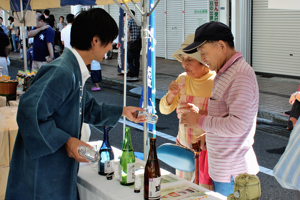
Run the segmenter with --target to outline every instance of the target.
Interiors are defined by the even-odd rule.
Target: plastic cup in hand
[[[181,90],[184,86],[184,84],[182,83],[178,83],[178,86]]]
[[[139,111],[138,113],[138,117],[141,116],[145,116],[146,120],[146,122],[153,124],[156,124],[158,120],[158,116],[154,114],[146,112],[147,111]]]
[[[98,152],[94,150],[89,148],[90,147],[84,146],[80,146],[78,149],[78,151],[79,155],[85,158],[91,162],[93,163],[98,161],[99,159],[99,154]]]

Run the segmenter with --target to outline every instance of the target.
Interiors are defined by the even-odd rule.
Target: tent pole
[[[24,73],[27,69],[27,57],[26,44],[25,25],[25,20],[23,6],[23,0],[20,0],[20,5],[21,17],[22,31],[22,35],[23,51],[23,55],[24,69]]]
[[[142,24],[142,28],[141,26],[142,34],[142,57],[143,77],[143,108],[147,111],[148,98],[147,91],[148,91],[147,84],[147,47],[148,35],[147,28],[148,30],[147,23],[147,3],[146,5],[147,0],[141,0],[142,12],[143,10],[142,16],[142,20],[141,18]],[[148,127],[148,123],[145,122],[144,125],[144,160],[146,161],[148,156],[149,148],[149,138]]]
[[[127,47],[128,33],[127,20],[128,14],[126,13],[124,25],[125,27],[124,38],[124,56],[124,68],[123,66],[124,72],[124,86],[123,103],[124,108],[126,105],[127,88],[127,71],[128,73],[127,66]],[[126,117],[124,116],[123,116],[123,142],[125,138]],[[119,47],[119,48],[123,48],[123,47]]]

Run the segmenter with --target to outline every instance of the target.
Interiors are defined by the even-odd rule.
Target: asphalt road
[[[258,118],[257,129],[255,137],[254,149],[257,156],[257,159],[262,171],[258,175],[261,182],[262,195],[261,199],[282,200],[295,200],[294,191],[292,190],[283,189],[272,175],[270,171],[274,168],[288,142],[288,138],[279,135],[280,133],[285,131],[285,127],[280,124],[274,124]],[[157,134],[157,147],[165,143],[175,143],[173,139],[176,137],[178,128],[178,120],[174,111],[171,115],[162,115],[157,109],[159,118],[157,125],[157,132],[165,134],[163,137]],[[112,104],[123,105],[123,87],[117,86],[105,85],[101,84],[102,91],[94,92],[90,90],[93,85],[89,79],[86,84],[86,87],[99,102],[104,102]],[[134,151],[137,152],[143,152],[143,131],[136,126],[131,128],[131,133]],[[122,133],[123,126],[122,123],[118,123],[110,132],[110,144],[121,149]],[[139,106],[140,97],[132,94],[128,94],[126,100],[128,106]],[[16,62],[12,61],[11,67],[9,67],[9,72],[12,77],[15,77],[17,70],[22,69],[23,65],[21,62]],[[92,127],[92,131],[90,141],[102,140],[103,134]],[[167,165],[160,161],[160,166],[165,169],[175,174],[175,170]],[[171,136],[171,139],[165,136],[167,135]],[[156,105],[160,104],[157,100]]]

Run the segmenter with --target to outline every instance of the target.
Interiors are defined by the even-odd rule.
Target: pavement
[[[257,75],[257,79],[259,87],[259,106],[258,117],[266,120],[266,122],[282,124],[287,126],[288,118],[283,112],[291,110],[291,106],[288,101],[291,94],[298,90],[300,82],[298,79],[287,78],[271,76]],[[171,81],[176,80],[177,76],[184,71],[182,66],[178,61],[161,58],[156,58],[156,98],[160,100],[167,91]],[[114,85],[124,85],[124,76],[117,74],[117,54],[114,53],[113,58],[109,60],[103,60],[101,63],[102,76],[103,78],[102,83]],[[140,80],[135,82],[127,82],[127,87],[130,92],[140,95],[143,84],[142,77],[142,66],[139,75]],[[8,55],[12,61],[23,62],[20,58],[20,54],[12,52]]]

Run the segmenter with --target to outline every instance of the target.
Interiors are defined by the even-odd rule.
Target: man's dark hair
[[[41,15],[38,16],[37,20],[39,21],[44,20],[42,21],[46,22],[45,16],[41,14]]]
[[[72,14],[68,14],[66,17],[67,22],[69,23],[73,23],[74,19],[74,15]]]
[[[45,9],[44,12],[45,15],[48,16],[50,15],[50,11],[47,9]]]
[[[101,46],[106,46],[116,38],[118,34],[118,29],[117,25],[115,21],[104,9],[100,8],[93,8],[87,11],[82,11],[74,20],[71,30],[71,46],[77,49],[82,50],[89,50],[91,47],[91,42],[95,36],[99,38],[101,42]]]
[[[10,20],[13,22],[14,22],[14,18],[11,16],[7,19]]]
[[[55,17],[52,13],[50,16],[49,14],[49,18],[50,18],[54,19],[52,20],[55,21]]]
[[[0,15],[0,18],[3,22],[3,19]]]
[[[134,16],[135,16],[135,13],[132,9],[131,11]],[[126,12],[124,12],[123,16],[127,15],[126,14]]]
[[[54,25],[54,20],[50,17],[46,19],[45,18],[45,22],[51,26],[53,29]]]
[[[61,16],[60,15],[59,20],[60,18],[65,19],[63,18],[65,17]]]

